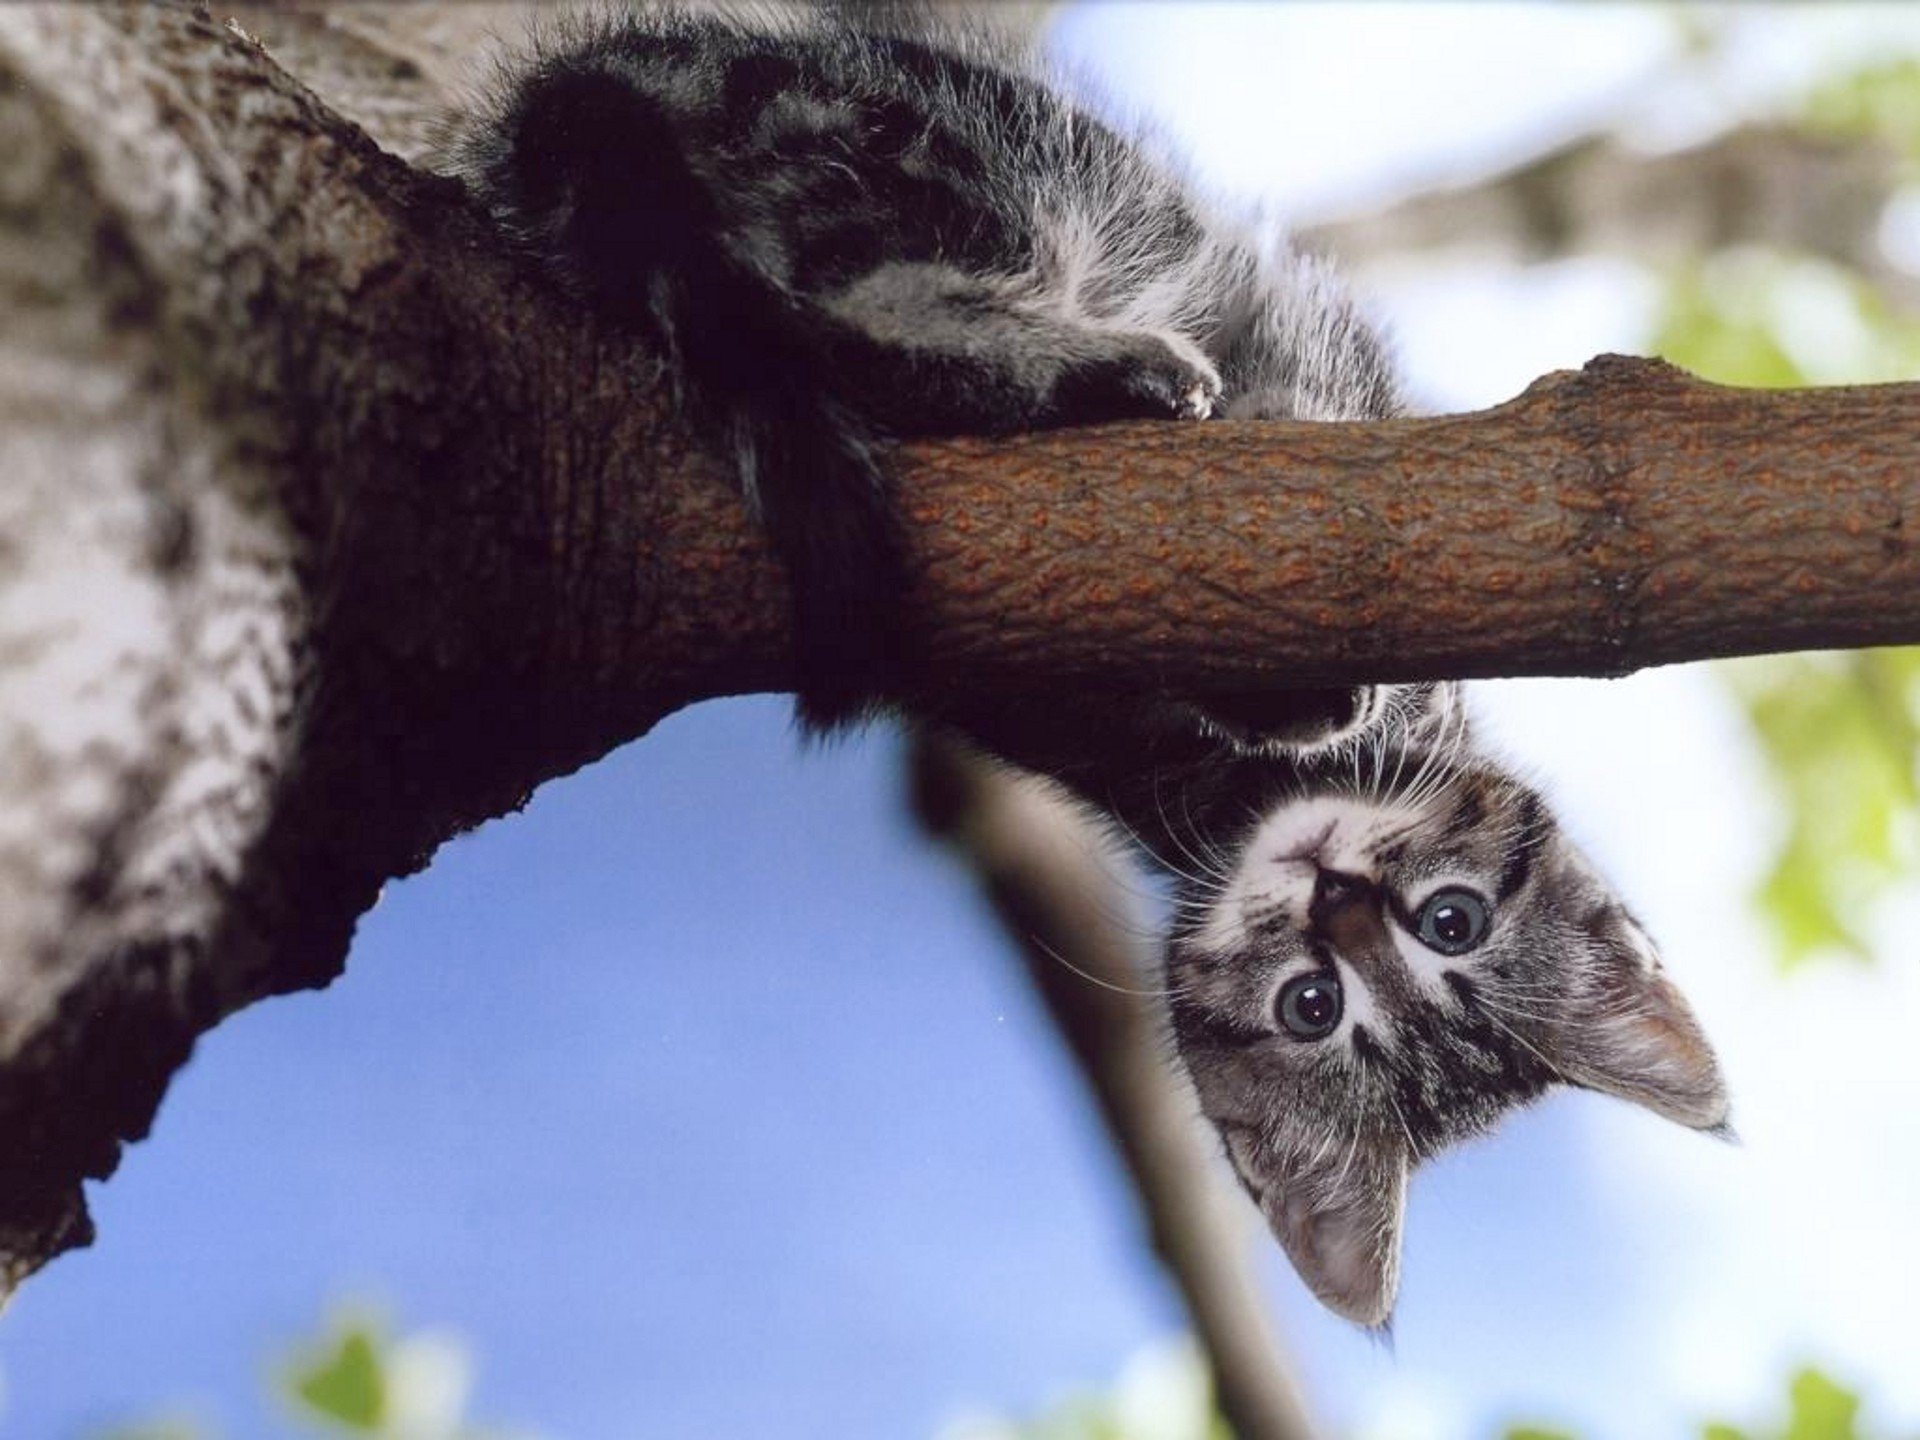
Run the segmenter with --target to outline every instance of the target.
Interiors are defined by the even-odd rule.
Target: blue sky
[[[162,1399],[208,1397],[227,1413],[277,1339],[309,1329],[330,1297],[385,1296],[403,1321],[449,1324],[468,1334],[483,1361],[482,1411],[565,1435],[925,1433],[947,1400],[1089,1373],[1174,1323],[1027,993],[968,899],[964,879],[914,840],[896,804],[891,736],[798,758],[783,702],[768,698],[699,709],[442,855],[429,875],[396,886],[363,927],[348,974],[328,991],[262,1004],[211,1035],[168,1099],[155,1135],[96,1196],[101,1244],[52,1268],[5,1321],[10,1434],[49,1436]]]
[[[902,818],[891,735],[802,752],[777,698],[703,705],[444,851],[427,873],[394,886],[361,927],[346,976],[328,990],[255,1006],[209,1035],[115,1180],[93,1190],[101,1241],[49,1268],[0,1319],[0,1438],[78,1440],[106,1422],[171,1410],[215,1419],[229,1438],[274,1434],[259,1375],[336,1302],[360,1298],[465,1337],[480,1366],[476,1414],[569,1440],[729,1435],[910,1438],[974,1407],[1024,1410],[1071,1386],[1097,1384],[1182,1324],[1073,1076],[966,882]],[[1279,1320],[1319,1410],[1346,1433],[1381,1440],[1483,1435],[1513,1417],[1567,1423],[1599,1438],[1675,1435],[1705,1414],[1764,1415],[1790,1362],[1817,1359],[1866,1389],[1880,1415],[1920,1424],[1910,1282],[1920,1275],[1919,967],[1910,962],[1911,900],[1884,919],[1885,965],[1778,980],[1743,898],[1775,824],[1752,756],[1710,676],[1676,669],[1617,683],[1540,682],[1487,687],[1482,711],[1645,915],[1727,1055],[1746,1147],[1730,1151],[1593,1097],[1559,1096],[1415,1180],[1397,1348],[1390,1355],[1316,1310],[1270,1246],[1259,1252]],[[1378,6],[1075,8],[1059,43],[1184,135],[1214,179],[1308,217],[1502,159],[1603,109],[1628,108],[1647,134],[1684,135],[1761,105],[1822,53],[1885,45],[1890,6],[1785,22],[1749,6],[1726,75],[1675,79],[1671,28],[1627,7]],[[1364,275],[1424,394],[1463,407],[1503,398],[1541,370],[1643,342],[1648,282],[1620,265],[1581,263],[1504,276],[1473,269]]]
[[[10,1401],[1,1434],[64,1440],[94,1423],[164,1407],[226,1419],[228,1435],[261,1434],[260,1368],[339,1297],[380,1300],[402,1321],[457,1328],[479,1354],[478,1413],[566,1436],[923,1435],[971,1404],[1028,1408],[1070,1382],[1095,1383],[1180,1323],[1071,1074],[961,875],[914,836],[899,808],[890,735],[797,756],[783,702],[762,698],[700,707],[445,852],[427,875],[396,885],[365,923],[347,974],[330,989],[256,1006],[211,1034],[169,1096],[154,1135],[95,1196],[102,1241],[46,1271],[0,1324]],[[1642,1297],[1593,1235],[1619,1233],[1588,1190],[1569,1096],[1420,1179],[1396,1356],[1318,1314],[1274,1255],[1266,1258],[1288,1330],[1314,1343],[1304,1360],[1329,1393],[1457,1363],[1461,1338],[1522,1338],[1544,1311],[1459,1302],[1542,1280],[1627,1324]],[[1572,1351],[1505,1385],[1503,1404],[1547,1410],[1585,1363]]]

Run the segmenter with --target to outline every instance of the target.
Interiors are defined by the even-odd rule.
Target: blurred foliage
[[[1212,1410],[1206,1366],[1198,1348],[1190,1342],[1146,1351],[1128,1365],[1109,1394],[1084,1394],[1057,1403],[1032,1419],[979,1418],[961,1421],[944,1430],[938,1440],[1232,1440],[1224,1423]],[[1873,1440],[1858,1429],[1860,1402],[1856,1395],[1816,1369],[1802,1368],[1789,1379],[1785,1424],[1776,1428],[1748,1428],[1715,1421],[1700,1427],[1700,1440]],[[1506,1428],[1501,1440],[1579,1440],[1576,1431],[1528,1424]]]
[[[1147,1350],[1128,1363],[1109,1392],[1077,1394],[1052,1405],[1035,1418],[1019,1421],[998,1417],[969,1417],[943,1429],[939,1440],[1233,1440],[1230,1432],[1213,1408],[1209,1373],[1198,1347],[1190,1341]]]
[[[1720,251],[1676,271],[1669,279],[1653,343],[1654,352],[1704,377],[1724,384],[1762,387],[1912,380],[1920,371],[1920,318],[1893,309],[1872,286],[1830,261],[1749,248]]]
[[[506,1432],[477,1430],[462,1418],[472,1374],[463,1348],[444,1337],[420,1333],[392,1339],[376,1321],[361,1317],[337,1320],[324,1336],[303,1348],[277,1375],[276,1391],[305,1431],[370,1440],[510,1440]],[[1214,1408],[1207,1365],[1197,1343],[1184,1340],[1144,1350],[1126,1365],[1108,1391],[1073,1394],[1025,1420],[983,1415],[959,1420],[941,1430],[939,1440],[1234,1440]],[[1876,1440],[1858,1429],[1860,1402],[1855,1394],[1815,1369],[1803,1368],[1789,1380],[1786,1424],[1776,1428],[1746,1428],[1718,1421],[1701,1427],[1700,1440]],[[191,1423],[155,1422],[98,1433],[93,1440],[213,1440],[214,1432]],[[1528,1424],[1507,1428],[1501,1440],[1580,1440],[1576,1432]]]
[[[338,1318],[320,1338],[301,1347],[276,1373],[272,1389],[291,1420],[305,1432],[373,1440],[510,1440],[507,1432],[475,1428],[464,1417],[472,1382],[472,1366],[464,1346],[449,1336],[424,1331],[393,1338],[378,1320],[362,1315]],[[158,1421],[101,1432],[95,1440],[214,1440],[218,1432],[194,1422]]]
[[[1718,668],[1745,711],[1786,811],[1785,836],[1757,895],[1788,966],[1824,953],[1871,957],[1863,929],[1876,901],[1912,870],[1920,827],[1920,791],[1915,768],[1920,719],[1920,649],[1887,649],[1834,655],[1802,654],[1735,662]],[[1829,263],[1749,251],[1719,253],[1671,278],[1655,352],[1713,381],[1750,386],[1860,383],[1920,376],[1920,320],[1893,312],[1870,287]]]
[[[1777,1429],[1747,1429],[1722,1422],[1709,1423],[1701,1428],[1701,1440],[1871,1440],[1857,1429],[1860,1402],[1857,1396],[1816,1369],[1805,1368],[1793,1375],[1788,1388],[1788,1413],[1784,1427]],[[1572,1436],[1555,1431],[1518,1426],[1505,1432],[1504,1440],[1573,1440]]]
[[[1878,139],[1897,148],[1910,158],[1920,158],[1920,58],[1902,57],[1848,73],[1826,77],[1808,95],[1800,119],[1807,130],[1842,140]]]
[[[1789,965],[1817,954],[1837,952],[1872,958],[1859,927],[1877,898],[1911,871],[1920,816],[1920,789],[1915,782],[1915,697],[1920,688],[1920,650],[1900,649],[1774,657],[1723,667],[1734,694],[1741,699],[1786,802],[1788,831],[1757,895]]]
[[[288,1389],[312,1414],[335,1422],[348,1430],[377,1435],[388,1412],[388,1377],[373,1334],[364,1328],[347,1328],[333,1337],[316,1354],[292,1367],[287,1380]]]
[[[1856,1422],[1860,1404],[1857,1397],[1817,1371],[1807,1368],[1796,1375],[1790,1386],[1790,1418],[1782,1440],[1857,1440]]]

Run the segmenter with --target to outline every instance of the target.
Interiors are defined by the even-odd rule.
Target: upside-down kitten
[[[868,710],[902,661],[893,619],[904,567],[881,442],[918,433],[1003,431],[1137,416],[1368,419],[1402,408],[1386,349],[1324,267],[1229,220],[1201,201],[1166,160],[1075,106],[1033,61],[919,15],[849,9],[744,15],[643,8],[558,23],[510,62],[455,144],[454,164],[538,266],[605,321],[665,350],[689,418],[725,452],[792,576],[803,717],[828,726]],[[1315,1294],[1361,1324],[1383,1323],[1394,1299],[1405,1178],[1411,1165],[1560,1081],[1609,1090],[1700,1129],[1724,1125],[1726,1097],[1714,1056],[1638,924],[1562,833],[1538,795],[1473,744],[1455,686],[1424,684],[1223,703],[1204,711],[1157,702],[949,716],[1007,758],[1050,775],[1131,830],[1182,877],[1166,969],[1175,1043],[1235,1169]]]

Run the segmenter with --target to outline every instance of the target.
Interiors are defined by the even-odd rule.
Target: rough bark
[[[86,1233],[79,1180],[108,1172],[200,1030],[249,1000],[335,975],[354,924],[386,879],[421,865],[437,844],[700,697],[785,686],[790,675],[782,578],[717,468],[673,421],[654,361],[524,276],[459,190],[382,149],[241,34],[181,8],[0,7],[0,671],[0,1278],[12,1281]],[[909,622],[926,664],[907,700],[937,709],[948,695],[1295,685],[1445,674],[1600,673],[1710,654],[1920,638],[1909,516],[1920,499],[1920,386],[1756,396],[1716,389],[1644,362],[1604,360],[1482,415],[1366,426],[1172,425],[915,445],[897,456],[915,546]],[[432,89],[409,60],[392,83]]]

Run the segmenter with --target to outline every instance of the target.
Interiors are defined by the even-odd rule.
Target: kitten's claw
[[[1217,381],[1210,389],[1204,382],[1195,384],[1184,396],[1180,413],[1184,418],[1203,419],[1211,418],[1220,395],[1220,390]]]
[[[1133,333],[1114,336],[1114,349],[1078,370],[1060,385],[1058,418],[1065,423],[1094,423],[1105,420],[1144,418],[1209,419],[1217,412],[1223,392],[1220,377],[1202,353],[1182,339],[1153,333]]]
[[[1126,384],[1135,395],[1148,402],[1149,408],[1181,419],[1204,420],[1214,416],[1222,395],[1222,383],[1211,365],[1196,353],[1190,354],[1157,338],[1147,337],[1139,355],[1132,357]]]

